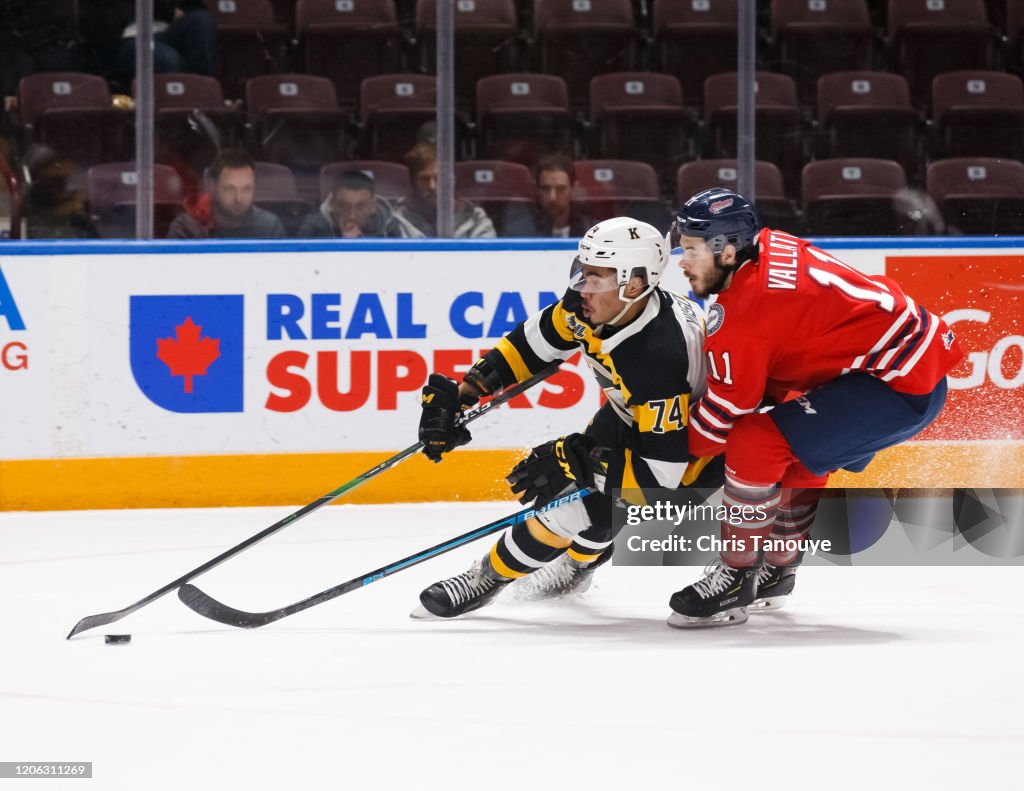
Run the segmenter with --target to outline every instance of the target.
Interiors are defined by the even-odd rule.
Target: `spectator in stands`
[[[401,227],[394,217],[394,211],[385,199],[375,196],[374,180],[361,171],[345,171],[337,176],[331,192],[318,209],[311,213],[304,221],[298,232],[298,237],[336,237],[349,238],[372,237],[403,237]]]
[[[70,239],[93,238],[98,236],[97,228],[87,208],[87,199],[84,191],[71,186],[71,177],[79,168],[73,161],[61,158],[51,149],[45,146],[33,146],[26,154],[24,163],[31,178],[30,183],[26,190],[23,208],[27,224],[27,237],[39,239]]]
[[[583,236],[587,230],[595,224],[594,219],[579,212],[571,201],[576,176],[572,160],[563,155],[549,155],[538,160],[533,169],[536,188],[537,211],[509,225],[506,229],[505,236],[526,236],[576,238]]]
[[[427,143],[418,143],[406,154],[405,159],[412,181],[412,194],[400,200],[394,214],[403,236],[412,238],[437,237],[436,219],[438,164],[435,147]],[[492,238],[497,235],[492,221],[482,209],[464,200],[456,198],[454,210],[454,238]]]
[[[255,187],[255,163],[248,153],[235,149],[224,149],[209,167],[209,175],[212,182],[212,193],[201,193],[184,201],[186,211],[174,219],[168,233],[168,238],[283,238],[286,234],[282,222],[276,215],[254,205]]]
[[[216,36],[216,21],[202,0],[155,0],[154,13],[154,72],[159,73],[172,73],[183,72],[208,75],[212,73]],[[124,29],[117,53],[117,72],[120,79],[127,85],[134,74],[136,26],[133,19]]]

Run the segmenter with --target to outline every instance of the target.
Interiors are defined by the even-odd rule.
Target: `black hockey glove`
[[[532,502],[539,507],[555,499],[571,485],[581,489],[594,486],[594,471],[590,455],[595,446],[594,441],[585,435],[575,433],[548,442],[534,448],[528,457],[517,464],[506,478],[514,494],[518,495],[521,503],[528,504]]]
[[[429,376],[427,385],[422,389],[421,414],[418,433],[419,439],[424,445],[423,453],[435,463],[440,462],[443,454],[470,442],[471,438],[470,432],[464,427],[456,426],[456,422],[462,410],[476,403],[478,399],[460,395],[458,382],[440,374],[434,373]]]

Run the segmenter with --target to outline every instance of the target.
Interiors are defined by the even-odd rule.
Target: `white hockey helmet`
[[[618,290],[620,299],[630,304],[650,293],[659,282],[668,261],[668,245],[663,235],[650,224],[627,217],[617,217],[600,222],[589,229],[580,240],[570,275],[570,288],[580,292],[592,292]],[[624,292],[631,278],[637,276],[644,277],[647,288],[635,298],[625,298]],[[586,265],[611,269],[615,273],[603,278],[582,271]]]

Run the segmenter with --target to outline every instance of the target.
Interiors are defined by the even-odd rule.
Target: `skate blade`
[[[430,612],[421,604],[409,613],[409,618],[415,620],[445,620]]]
[[[681,629],[714,627],[738,625],[745,623],[748,619],[747,607],[725,611],[710,617],[692,617],[673,612],[666,621],[668,626]]]
[[[753,602],[748,608],[749,612],[753,614],[763,614],[777,611],[784,608],[789,596],[779,596],[777,597],[770,597]]]

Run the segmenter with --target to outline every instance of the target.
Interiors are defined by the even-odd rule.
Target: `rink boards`
[[[560,296],[575,246],[563,241],[396,241],[367,242],[81,243],[13,243],[0,247],[0,509],[299,503],[331,490],[416,440],[419,390],[431,370],[458,375],[515,324]],[[864,474],[836,476],[837,486],[1024,486],[1024,238],[1000,239],[822,240],[821,246],[865,272],[893,275],[920,302],[948,320],[968,357],[950,376],[951,398],[938,421],[914,441],[880,455]],[[503,475],[528,447],[554,435],[580,429],[601,401],[598,389],[577,357],[546,383],[474,425],[474,442],[436,467],[418,456],[347,496],[353,502],[496,499],[505,495]],[[666,287],[686,293],[685,281],[674,266],[664,280]]]

